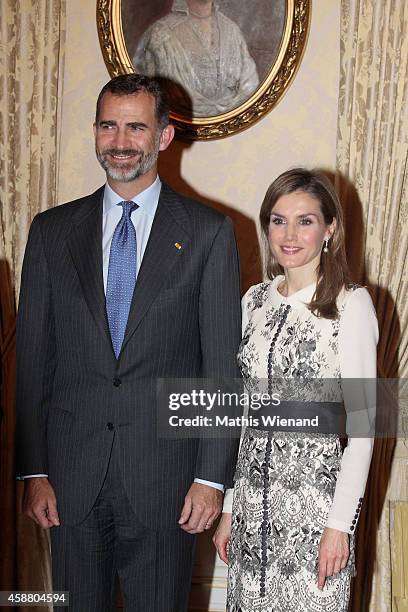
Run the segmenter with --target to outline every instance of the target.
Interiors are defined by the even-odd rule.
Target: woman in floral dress
[[[251,287],[243,299],[243,335],[238,358],[249,395],[265,386],[269,392],[278,391],[283,405],[297,410],[298,417],[317,407],[330,424],[332,409],[344,405],[347,421],[348,443],[344,450],[336,428],[320,433],[281,429],[276,431],[247,427],[241,444],[234,489],[226,492],[223,514],[214,541],[220,556],[229,566],[227,612],[347,612],[351,578],[354,574],[354,537],[370,464],[373,443],[371,429],[374,420],[375,394],[368,384],[376,375],[377,319],[367,289],[350,284],[345,254],[342,213],[336,194],[324,176],[300,168],[282,173],[268,189],[260,213],[261,228],[268,244],[268,275],[271,281]],[[364,388],[358,395],[358,414],[356,419],[354,390],[346,384],[349,379],[358,379]],[[352,430],[358,420],[358,436]]]

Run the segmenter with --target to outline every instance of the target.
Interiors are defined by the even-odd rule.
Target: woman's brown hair
[[[343,215],[340,203],[332,185],[325,175],[316,171],[310,171],[303,168],[295,168],[280,175],[269,187],[264,198],[260,212],[260,222],[267,249],[267,276],[271,279],[278,275],[283,273],[283,269],[269,249],[268,236],[271,213],[276,203],[282,196],[297,192],[307,193],[318,201],[326,224],[330,225],[336,219],[336,226],[328,247],[328,251],[321,254],[320,262],[317,272],[317,283],[316,290],[308,307],[316,316],[333,319],[338,316],[336,300],[341,290],[350,283],[350,276],[346,258]]]

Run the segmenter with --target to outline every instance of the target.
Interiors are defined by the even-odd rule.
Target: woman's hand
[[[213,537],[213,542],[217,550],[219,556],[221,560],[228,564],[228,549],[230,540],[231,530],[232,517],[231,513],[223,513],[220,520],[216,531]]]
[[[339,573],[341,569],[345,569],[349,555],[349,534],[339,530],[326,527],[323,532],[319,545],[318,568],[318,587],[321,591],[324,586],[326,577]]]

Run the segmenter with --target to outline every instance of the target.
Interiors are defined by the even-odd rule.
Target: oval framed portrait
[[[166,88],[170,99],[171,119],[179,134],[189,139],[209,140],[231,135],[249,127],[273,108],[284,94],[293,79],[300,64],[307,40],[311,14],[311,0],[253,0],[246,2],[239,0],[97,0],[97,24],[102,54],[111,77],[130,72],[142,73],[159,79]]]

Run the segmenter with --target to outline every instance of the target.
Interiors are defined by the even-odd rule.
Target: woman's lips
[[[302,250],[302,247],[285,246],[281,246],[280,248],[284,254],[291,255],[295,254]]]

